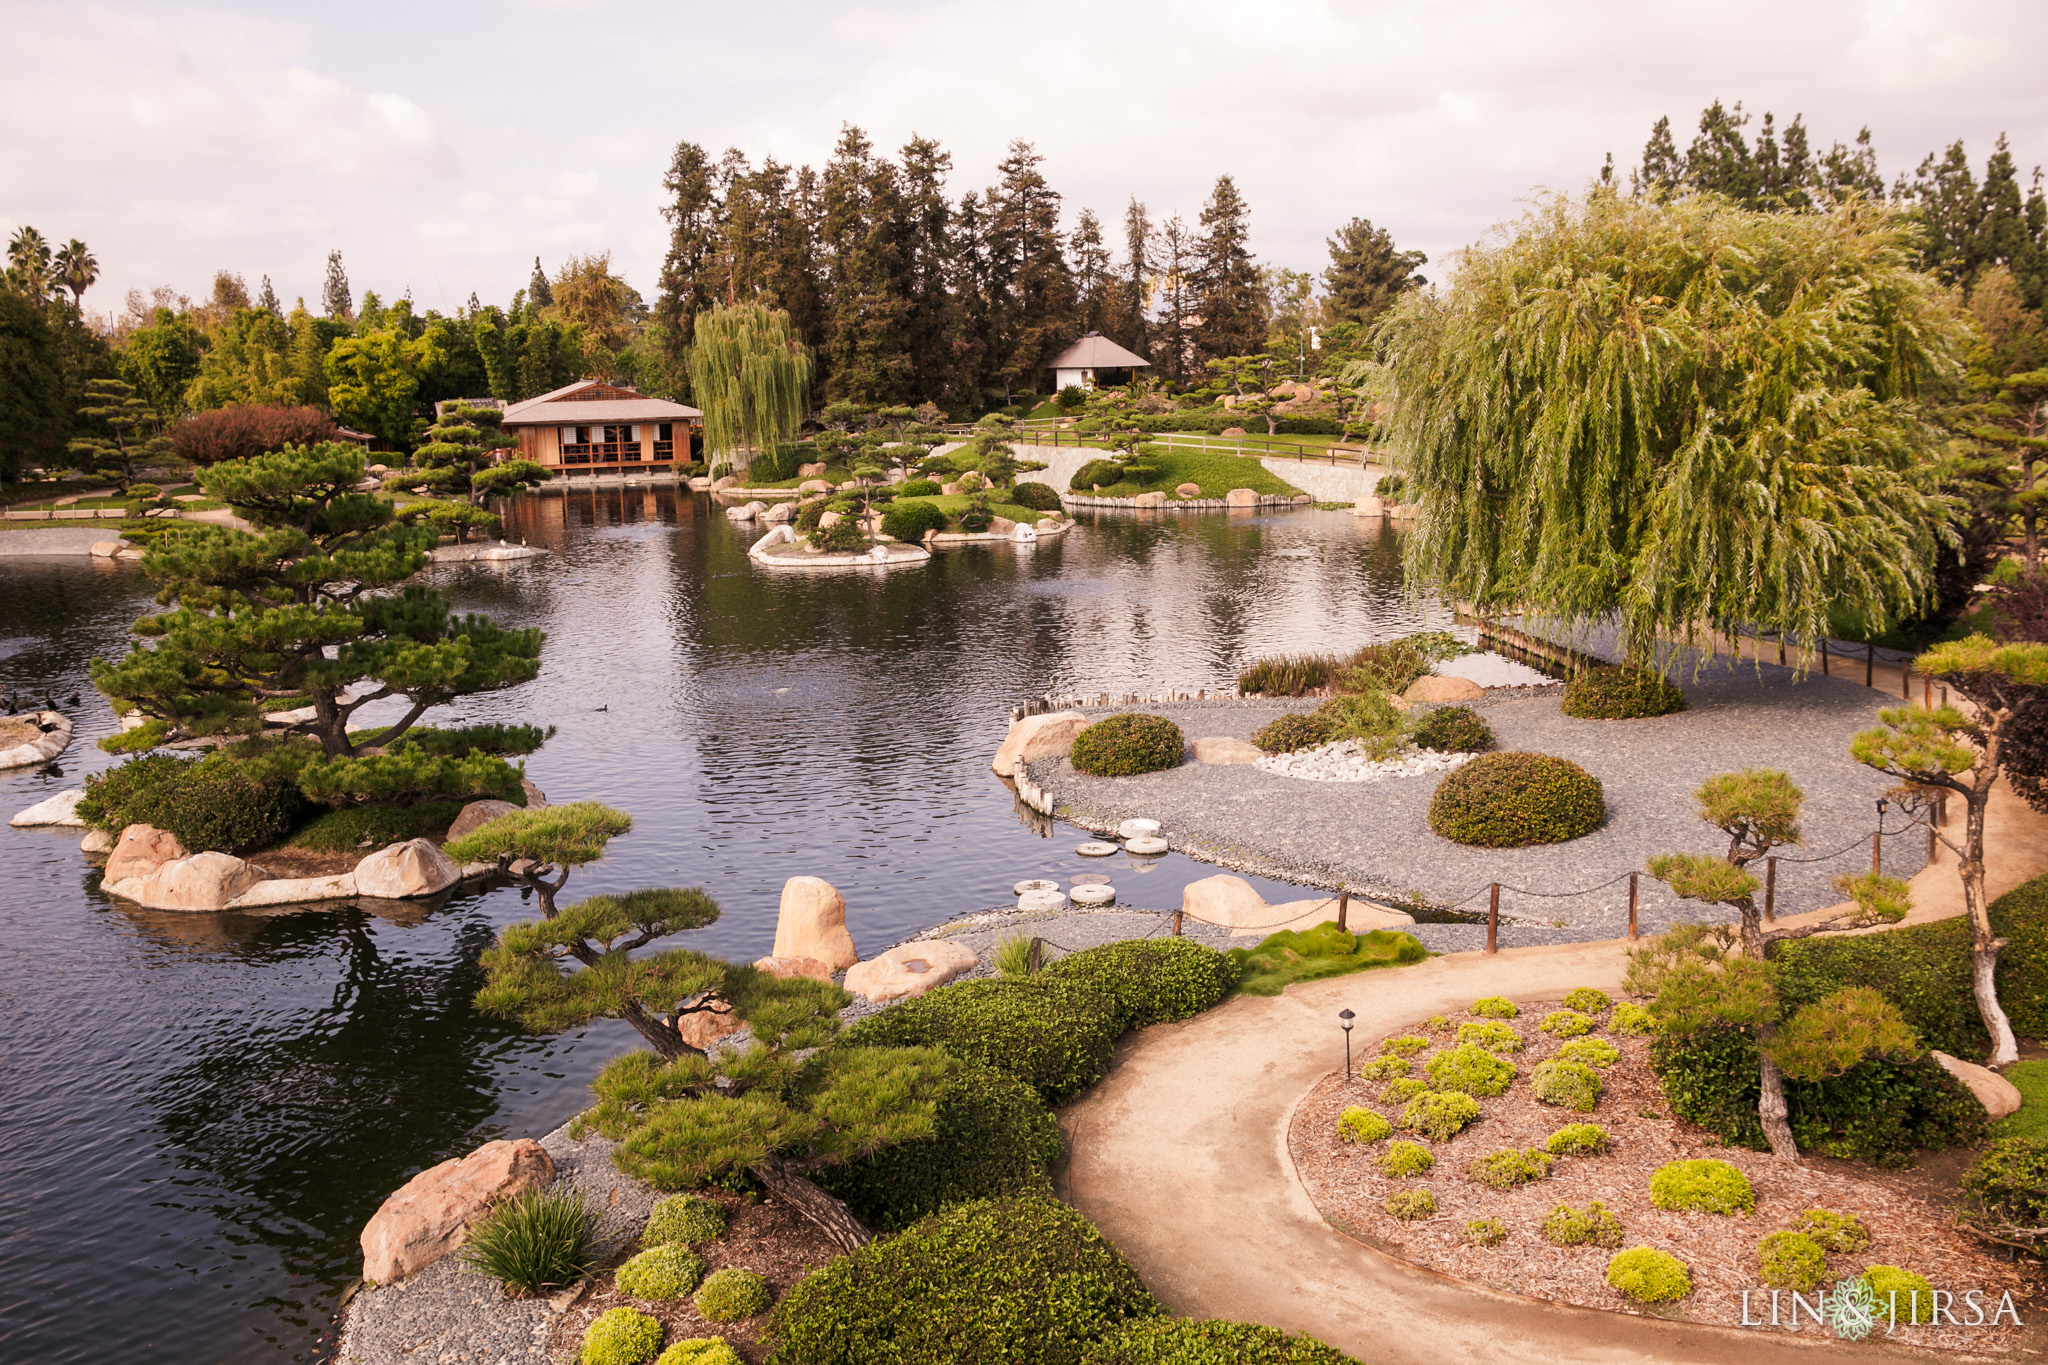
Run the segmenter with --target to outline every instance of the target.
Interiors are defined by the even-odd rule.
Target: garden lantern
[[[1354,1025],[1355,1013],[1346,1007],[1338,1015],[1345,1040],[1346,1064],[1346,1081],[1350,1081],[1352,1075],[1351,1064],[1351,1032]]]

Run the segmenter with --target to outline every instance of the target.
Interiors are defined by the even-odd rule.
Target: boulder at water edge
[[[1092,723],[1087,716],[1077,711],[1061,711],[1027,716],[1015,723],[991,762],[992,770],[1002,776],[1016,776],[1024,765],[1041,758],[1070,755],[1074,739]]]
[[[540,789],[528,778],[522,776],[521,781],[523,793],[526,799],[526,806],[530,809],[539,809],[547,807],[549,803]]]
[[[17,827],[55,826],[84,827],[85,821],[76,814],[76,806],[85,794],[82,787],[62,791],[21,811],[10,819],[10,825]]]
[[[1201,492],[1200,486],[1193,483],[1184,483],[1177,486],[1175,490],[1176,495],[1182,498],[1187,499],[1198,497]]]
[[[830,981],[833,974],[832,967],[814,958],[802,957],[785,958],[772,956],[767,956],[756,960],[752,964],[756,969],[776,978],[785,979],[804,977],[822,981]]]
[[[1142,508],[1164,506],[1167,501],[1167,494],[1163,491],[1154,490],[1140,493],[1133,498],[1133,506]]]
[[[978,966],[978,955],[964,945],[945,939],[900,945],[871,960],[860,962],[846,971],[845,987],[879,1004],[920,995]]]
[[[1969,1090],[1984,1107],[1990,1119],[1997,1120],[2016,1112],[2022,1105],[2022,1094],[2013,1083],[1986,1067],[1959,1059],[1939,1051],[1932,1051],[1929,1055]]]
[[[174,834],[146,824],[130,824],[121,831],[102,873],[108,882],[148,877],[169,862],[186,857],[187,853]]]
[[[1228,874],[1218,874],[1190,883],[1184,888],[1182,909],[1188,915],[1210,924],[1233,928],[1261,924],[1272,918],[1267,904],[1255,889],[1243,878]]]
[[[91,829],[80,842],[80,851],[87,854],[98,854],[110,852],[114,845],[114,838],[108,831],[101,829]]]
[[[445,839],[450,842],[464,837],[485,825],[520,808],[507,801],[487,799],[471,802],[464,806],[447,831]]]
[[[103,881],[104,890],[152,909],[209,912],[225,909],[229,903],[264,879],[261,869],[237,857],[217,851],[207,851],[164,863],[148,876]]]
[[[739,485],[740,481],[736,475],[725,475],[713,481],[710,487],[713,492],[722,491]]]
[[[809,957],[836,969],[852,967],[858,960],[857,951],[845,924],[846,912],[844,900],[831,884],[817,877],[801,876],[790,878],[783,888],[772,955],[781,959]]]
[[[373,1284],[389,1284],[421,1270],[461,1246],[470,1228],[497,1202],[546,1185],[554,1179],[554,1163],[538,1142],[526,1139],[488,1142],[464,1158],[445,1161],[420,1173],[387,1198],[361,1233],[365,1280]]]
[[[1465,678],[1424,675],[1409,687],[1403,695],[1410,702],[1446,703],[1467,701],[1483,698],[1486,692],[1477,683]]]
[[[1191,749],[1197,762],[1220,765],[1253,763],[1264,756],[1264,751],[1248,741],[1233,738],[1212,736],[1197,739],[1192,742]]]
[[[358,895],[384,899],[401,899],[430,896],[455,884],[460,878],[460,869],[428,839],[415,839],[387,847],[369,855],[354,869]]]
[[[1017,526],[1016,522],[1006,517],[996,516],[991,518],[987,531],[991,534],[1005,536],[1011,535]]]

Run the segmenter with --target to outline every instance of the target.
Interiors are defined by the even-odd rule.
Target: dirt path
[[[1743,1331],[1545,1304],[1446,1280],[1353,1241],[1324,1222],[1296,1178],[1285,1142],[1294,1105],[1343,1057],[1337,1010],[1356,1010],[1355,1052],[1417,1018],[1459,1010],[1485,994],[1556,996],[1580,984],[1618,992],[1627,945],[1609,942],[1443,956],[1415,966],[1298,985],[1276,998],[1243,997],[1181,1024],[1155,1027],[1126,1042],[1110,1075],[1063,1117],[1071,1153],[1060,1191],[1105,1232],[1164,1303],[1179,1315],[1250,1320],[1313,1334],[1373,1365],[1496,1365],[1500,1362],[1811,1362],[1815,1348],[1784,1332]],[[1831,1343],[1829,1361],[1925,1359],[1899,1348]]]

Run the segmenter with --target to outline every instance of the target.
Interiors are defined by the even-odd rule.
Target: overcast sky
[[[951,149],[954,193],[987,185],[1010,138],[1034,142],[1071,218],[1084,205],[1113,220],[1134,193],[1156,214],[1197,214],[1218,173],[1231,173],[1250,202],[1254,252],[1281,265],[1320,270],[1331,229],[1359,214],[1437,260],[1509,217],[1534,190],[1579,190],[1609,151],[1626,167],[1660,114],[1685,134],[1712,98],[1805,118],[1820,146],[1870,125],[1887,180],[1959,137],[1978,166],[2004,130],[2025,173],[2048,158],[2048,83],[2039,76],[2048,12],[2041,0],[1744,0],[1705,4],[1421,0],[1348,3],[852,4],[628,3],[624,0],[354,0],[347,4],[0,2],[9,51],[0,110],[0,230],[31,222],[52,239],[84,238],[104,271],[87,308],[116,310],[126,289],[164,284],[200,296],[220,267],[316,302],[326,252],[342,249],[355,292],[412,293],[424,308],[506,300],[541,259],[608,249],[627,280],[651,297],[665,239],[659,179],[678,139],[819,165],[846,121],[889,149],[920,133]]]

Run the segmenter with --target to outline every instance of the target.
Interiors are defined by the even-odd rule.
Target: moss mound
[[[1560,757],[1520,752],[1485,754],[1452,771],[1438,784],[1427,815],[1431,827],[1440,836],[1465,845],[1484,847],[1518,847],[1567,841],[1591,832],[1605,822],[1606,810],[1601,784],[1581,767]]]
[[[634,1298],[649,1300],[672,1300],[681,1298],[696,1288],[705,1270],[704,1261],[681,1244],[670,1243],[653,1247],[634,1256],[618,1268],[615,1280],[619,1292]]]
[[[1684,1263],[1668,1253],[1646,1247],[1635,1247],[1619,1253],[1611,1259],[1606,1273],[1607,1283],[1632,1301],[1642,1303],[1670,1302],[1686,1297],[1691,1291],[1689,1271]]]
[[[660,1348],[663,1335],[662,1325],[657,1319],[633,1309],[621,1307],[609,1310],[592,1322],[583,1337],[578,1357],[580,1365],[639,1365],[653,1359]]]
[[[1716,1159],[1695,1159],[1669,1162],[1652,1175],[1650,1186],[1653,1205],[1660,1209],[1680,1209],[1728,1215],[1755,1212],[1755,1196],[1747,1177],[1730,1163]]]
[[[700,1316],[710,1322],[732,1322],[755,1316],[770,1308],[772,1298],[766,1280],[756,1273],[734,1267],[727,1267],[714,1273],[703,1282],[693,1299],[693,1305]]]

